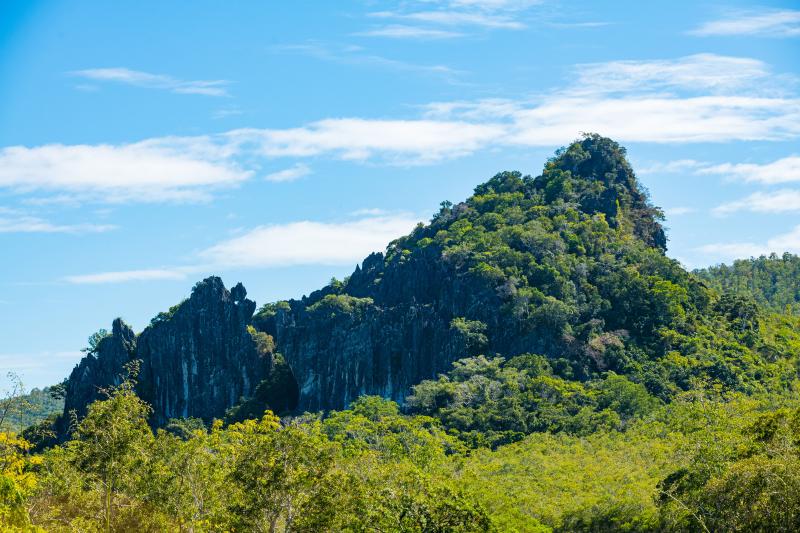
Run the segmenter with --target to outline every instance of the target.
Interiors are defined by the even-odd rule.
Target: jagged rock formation
[[[132,329],[120,319],[116,318],[113,322],[111,334],[100,341],[93,352],[87,354],[73,370],[66,384],[64,414],[58,422],[58,430],[61,434],[68,432],[72,412],[80,419],[86,414],[87,406],[92,402],[102,397],[102,391],[121,382],[125,366],[133,358],[136,348],[136,336]]]
[[[247,329],[256,306],[254,302],[246,298],[246,291],[240,283],[227,292],[220,278],[213,277],[200,282],[194,289],[190,298],[178,306],[170,316],[156,320],[138,337],[136,355],[142,362],[138,391],[141,398],[152,406],[155,425],[160,426],[171,418],[196,417],[207,421],[220,416],[243,397],[248,397],[272,369],[272,358],[259,353]]]
[[[245,288],[240,283],[228,291],[218,277],[210,277],[195,286],[189,298],[169,311],[158,315],[138,337],[121,319],[115,319],[111,335],[99,341],[95,352],[84,358],[71,374],[66,387],[65,415],[75,411],[79,418],[84,415],[88,404],[100,397],[100,389],[120,383],[127,363],[135,359],[140,361],[136,392],[153,408],[152,422],[155,427],[162,426],[171,418],[196,417],[207,421],[224,416],[226,410],[253,394],[259,384],[270,376],[274,365],[274,354],[261,350],[248,329],[256,304],[247,298]],[[60,429],[64,433],[67,416],[63,416]],[[290,398],[285,403],[293,408],[295,402]]]
[[[445,201],[430,223],[389,244],[385,253],[370,254],[346,281],[334,283],[301,299],[267,304],[256,315],[240,284],[228,293],[216,277],[197,285],[189,300],[160,315],[136,340],[120,321],[95,354],[76,367],[68,386],[68,409],[82,410],[96,395],[96,387],[112,383],[123,362],[133,357],[142,360],[138,393],[154,407],[153,424],[162,425],[171,417],[219,418],[243,397],[229,419],[258,416],[267,406],[277,411],[339,409],[363,394],[376,394],[402,402],[413,385],[448,371],[455,360],[479,354],[513,356],[529,353],[546,356],[555,374],[567,380],[590,380],[611,371],[633,377],[654,395],[666,399],[696,379],[709,379],[744,391],[748,377],[764,374],[759,357],[750,352],[752,345],[715,304],[716,294],[667,256],[661,211],[650,203],[626,159],[624,149],[610,139],[589,135],[558,152],[536,177],[504,171],[476,188],[473,196],[455,205]],[[736,357],[724,357],[706,347],[717,345],[738,352]],[[256,346],[270,346],[265,357]],[[282,357],[272,353],[272,340]]]
[[[553,358],[564,357],[572,375],[579,379],[613,367],[610,353],[630,335],[643,344],[650,339],[657,324],[636,324],[607,311],[626,296],[604,293],[603,276],[626,269],[626,262],[603,254],[620,253],[620,246],[637,247],[671,269],[671,261],[665,258],[666,236],[659,222],[662,213],[649,203],[626,160],[624,149],[609,139],[589,135],[549,160],[542,175],[533,178],[506,171],[476,188],[474,197],[456,205],[445,203],[431,223],[390,244],[386,254],[371,254],[344,283],[324,288],[302,299],[264,307],[255,318],[256,326],[274,336],[279,349],[291,367],[300,385],[300,410],[341,409],[361,394],[376,394],[402,401],[412,385],[448,370],[454,360],[479,353],[494,353],[510,356],[523,353],[541,353]],[[690,283],[683,274],[680,283]]]

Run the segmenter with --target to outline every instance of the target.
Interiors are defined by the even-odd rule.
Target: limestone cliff
[[[118,384],[125,372],[125,365],[132,360],[140,360],[136,389],[141,398],[153,407],[152,424],[157,427],[176,417],[197,417],[207,421],[224,416],[226,410],[253,394],[259,384],[270,376],[274,366],[274,354],[259,348],[248,329],[256,304],[247,298],[245,288],[239,283],[229,292],[218,277],[210,277],[196,285],[188,299],[164,313],[159,314],[138,337],[121,319],[115,320],[111,334],[99,342],[95,350],[77,365],[66,382],[65,414],[59,423],[61,434],[65,433],[73,410],[79,418],[84,415],[88,404],[102,396],[102,389]],[[288,405],[293,407],[292,399],[287,399]]]

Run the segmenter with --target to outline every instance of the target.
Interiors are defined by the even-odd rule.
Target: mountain
[[[754,391],[782,382],[787,348],[761,335],[762,310],[734,295],[721,295],[665,254],[667,242],[660,210],[652,205],[627,160],[625,150],[612,140],[589,134],[556,154],[536,177],[503,171],[477,187],[471,197],[455,205],[445,201],[431,221],[388,245],[385,253],[372,254],[349,276],[300,299],[266,304],[257,312],[240,284],[228,292],[217,277],[197,284],[189,299],[159,316],[138,336],[119,320],[93,352],[78,365],[68,380],[64,422],[72,409],[80,416],[90,401],[99,397],[98,388],[117,384],[129,361],[141,360],[136,391],[153,407],[152,424],[162,426],[173,417],[239,417],[269,409],[279,412],[342,409],[361,395],[377,395],[403,402],[413,386],[449,371],[455,361],[480,355],[510,358],[535,355],[547,363],[548,372],[562,381],[585,382],[611,374],[622,375],[664,401],[698,382],[712,382],[731,390]]]
[[[610,371],[630,376],[663,400],[697,380],[718,381],[731,388],[749,390],[774,371],[758,353],[757,316],[746,315],[735,325],[728,314],[736,302],[720,300],[715,292],[667,256],[661,211],[652,205],[626,159],[624,149],[611,140],[592,134],[555,154],[537,178],[504,171],[476,188],[474,195],[455,206],[445,202],[430,223],[391,243],[384,254],[372,254],[344,282],[337,282],[302,299],[266,305],[253,317],[256,327],[272,335],[299,382],[301,410],[340,409],[362,394],[376,394],[402,402],[412,385],[446,372],[460,358],[482,354],[510,357],[531,353],[545,356],[558,376],[582,382]]]
[[[738,294],[751,296],[758,304],[775,312],[783,313],[788,310],[796,315],[800,310],[800,257],[787,253],[781,255],[773,254],[756,258],[737,260],[730,265],[719,265],[694,271],[696,274],[712,287],[721,292],[732,292]]]

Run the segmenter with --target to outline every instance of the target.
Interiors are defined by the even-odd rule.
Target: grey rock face
[[[143,361],[138,389],[141,398],[153,407],[153,425],[162,426],[171,418],[196,417],[208,421],[223,415],[225,410],[251,394],[258,384],[272,368],[272,359],[259,354],[247,328],[255,308],[255,303],[246,298],[246,291],[240,283],[228,292],[218,277],[211,277],[196,285],[190,298],[181,304],[168,319],[155,322],[138,337],[136,356]]]
[[[139,359],[141,363],[136,390],[141,398],[153,407],[152,423],[155,427],[162,426],[173,417],[199,417],[206,421],[222,417],[227,409],[252,394],[258,384],[269,375],[273,367],[272,355],[259,353],[248,329],[256,304],[247,298],[245,288],[240,283],[229,292],[218,277],[211,277],[195,285],[190,298],[165,313],[160,313],[138,337],[119,319],[115,320],[112,334],[99,343],[97,353],[85,357],[73,371],[68,381],[65,414],[75,409],[79,417],[84,416],[88,404],[99,397],[98,388],[119,384],[126,363],[133,359]]]
[[[71,419],[70,414],[73,410],[80,419],[85,415],[88,404],[103,397],[103,389],[120,384],[125,364],[131,360],[136,348],[136,335],[130,327],[119,318],[113,321],[112,333],[99,342],[94,353],[89,353],[73,370],[67,382],[64,411],[65,415],[59,422],[59,433],[66,433]]]
[[[349,279],[346,293],[337,295],[333,289],[327,288],[295,301],[266,318],[257,316],[256,325],[275,337],[278,348],[291,367],[300,388],[299,410],[342,409],[361,394],[374,394],[402,402],[413,385],[449,370],[455,360],[480,353],[519,353],[542,345],[543,340],[534,338],[501,321],[499,310],[502,304],[495,288],[481,283],[473,277],[462,275],[431,246],[430,252],[402,261],[385,262],[382,254],[370,255]],[[453,325],[453,320],[464,317],[483,327],[488,335],[483,337],[485,342],[475,343]],[[350,302],[350,308],[341,308]]]

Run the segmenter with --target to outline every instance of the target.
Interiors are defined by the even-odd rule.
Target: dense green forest
[[[730,292],[752,296],[761,306],[776,312],[785,312],[800,313],[800,257],[787,253],[780,256],[776,254],[755,258],[736,260],[730,265],[720,265],[695,271],[698,276],[720,292]]]
[[[49,418],[21,432],[0,426],[0,524],[10,531],[538,531],[795,531],[800,529],[800,319],[786,307],[797,257],[766,258],[690,273],[667,256],[661,211],[651,204],[616,142],[589,134],[556,154],[537,178],[506,171],[477,187],[473,196],[457,205],[445,201],[431,222],[390,244],[376,275],[358,271],[304,300],[300,314],[327,324],[351,324],[376,311],[380,290],[396,277],[419,282],[420,264],[447,263],[471,294],[449,295],[472,311],[446,323],[447,343],[463,355],[439,376],[416,383],[402,403],[364,394],[339,411],[272,413],[275,389],[266,382],[221,420],[176,419],[154,430],[150,407],[135,394],[139,370],[135,360],[83,417],[68,419],[69,439],[59,443]],[[275,383],[292,372],[269,332],[270,324],[299,303],[279,302],[263,306],[246,333],[276,359]]]

